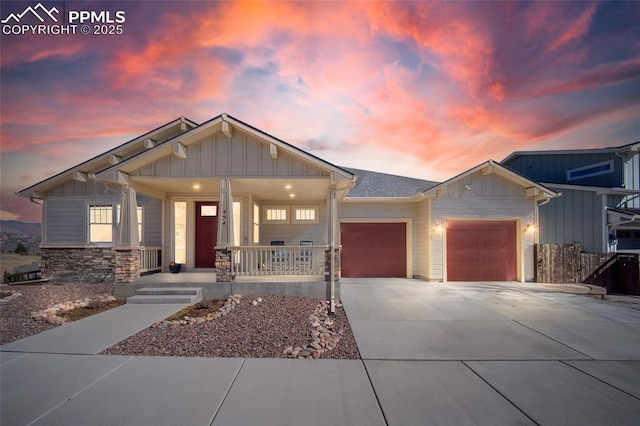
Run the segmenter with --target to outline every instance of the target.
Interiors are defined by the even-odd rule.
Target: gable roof
[[[447,186],[472,174],[485,170],[489,173],[496,173],[501,176],[516,183],[525,188],[536,188],[538,193],[537,198],[553,198],[561,195],[559,193],[512,170],[493,160],[488,160],[458,175],[423,192],[424,196],[440,196],[439,190],[443,190]]]
[[[499,163],[505,164],[515,158],[520,156],[539,155],[566,155],[589,154],[598,154],[609,153],[620,154],[632,152],[636,153],[640,152],[640,141],[616,147],[607,147],[587,149],[554,150],[532,151],[514,151]]]
[[[353,174],[348,171],[277,138],[266,133],[225,113],[223,113],[185,132],[167,140],[148,150],[139,153],[121,162],[103,170],[95,177],[99,179],[110,180],[114,172],[123,168],[125,172],[139,167],[163,156],[172,154],[174,144],[179,143],[187,146],[200,140],[200,133],[207,131],[217,131],[221,129],[224,123],[230,124],[233,128],[237,128],[267,143],[271,143],[304,160],[312,163],[330,172],[335,172],[344,179],[353,180]]]
[[[109,157],[113,155],[120,157],[126,157],[139,149],[143,149],[142,147],[146,139],[151,139],[158,143],[162,143],[162,140],[155,140],[154,138],[179,125],[184,125],[191,128],[198,126],[197,123],[184,117],[179,117],[156,128],[146,133],[81,163],[65,170],[53,176],[28,187],[15,193],[20,196],[27,197],[38,198],[37,192],[55,186],[64,181],[70,179],[74,172],[91,173],[98,173],[110,166],[109,161]]]
[[[409,198],[430,188],[439,184],[437,182],[371,171],[351,168],[342,167],[357,176],[357,180],[355,185],[348,193],[346,199],[379,198]]]

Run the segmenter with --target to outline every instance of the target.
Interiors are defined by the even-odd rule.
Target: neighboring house
[[[502,161],[503,165],[558,192],[563,194],[540,208],[540,243],[579,243],[585,251],[594,253],[619,252],[640,252],[640,142],[617,147],[593,149],[515,152]]]
[[[490,160],[443,183],[336,166],[225,114],[199,125],[183,117],[19,192],[21,196],[42,200],[43,240],[41,248],[44,274],[60,281],[110,279],[122,283],[134,282],[149,271],[168,272],[170,262],[182,264],[182,272],[209,272],[217,282],[274,280],[280,277],[315,279],[329,282],[331,277],[418,277],[431,280],[533,280],[533,246],[536,240],[537,208],[557,193]]]

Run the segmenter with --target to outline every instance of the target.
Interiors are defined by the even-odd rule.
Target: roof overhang
[[[455,182],[473,174],[479,172],[485,175],[494,173],[519,185],[526,189],[526,196],[539,200],[549,199],[560,196],[559,193],[539,183],[525,177],[509,169],[493,160],[489,160],[454,177],[423,192],[424,195],[430,197],[438,197],[444,194],[447,186]]]
[[[635,195],[640,194],[640,190],[629,189],[617,187],[606,187],[588,186],[582,185],[562,184],[543,182],[542,185],[555,189],[566,190],[576,190],[583,191],[594,192],[598,195]]]
[[[608,147],[589,149],[552,150],[534,151],[514,151],[499,163],[506,163],[518,156],[541,155],[565,155],[588,154],[608,154],[612,153],[619,154],[630,153],[637,154],[640,150],[640,142],[635,142],[630,144],[614,147]]]
[[[607,217],[607,222],[611,227],[615,228],[626,225],[630,225],[634,227],[640,226],[640,210],[636,209],[635,210],[606,207]]]
[[[43,193],[65,182],[73,179],[78,180],[86,180],[88,178],[93,178],[95,173],[118,164],[127,153],[140,149],[148,149],[155,145],[156,140],[165,132],[179,125],[184,129],[196,127],[198,124],[184,117],[180,117],[112,149],[31,186],[16,193],[16,195],[32,198],[42,198]]]

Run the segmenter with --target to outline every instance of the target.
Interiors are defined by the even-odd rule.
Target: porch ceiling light
[[[200,184],[196,183],[192,185],[192,188],[195,190],[200,190],[201,186]]]
[[[292,185],[290,184],[286,184],[285,187],[286,190],[288,190],[292,189]]]
[[[294,193],[290,193],[289,196],[291,198],[295,198],[296,196],[296,194]]]

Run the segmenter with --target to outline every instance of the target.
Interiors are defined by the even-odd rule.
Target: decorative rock
[[[252,305],[255,306],[259,303],[255,300],[253,302],[252,300]]]

